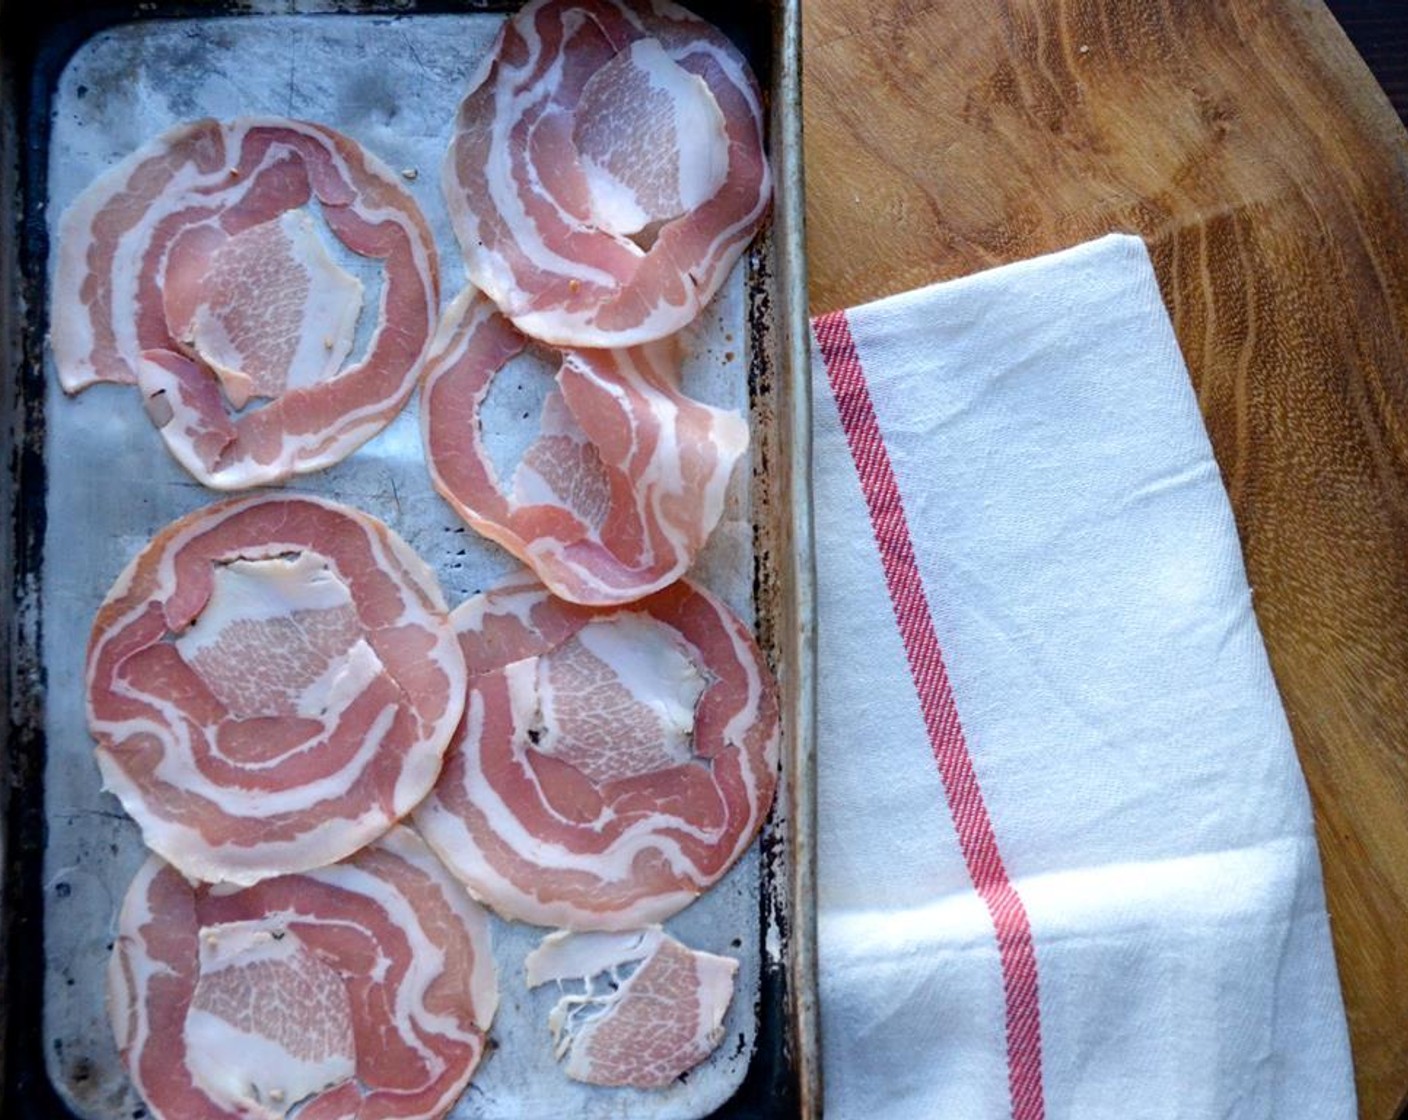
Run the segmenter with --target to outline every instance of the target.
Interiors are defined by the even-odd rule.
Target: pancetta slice
[[[281,873],[307,870],[339,860],[375,838],[408,813],[433,785],[463,706],[466,670],[433,574],[388,527],[369,516],[315,497],[270,495],[236,500],[197,511],[161,531],[121,574],[98,613],[89,646],[86,673],[88,716],[104,781],[141,826],[148,846],[191,878],[247,884]]]
[[[528,345],[528,340],[479,293],[466,288],[447,311],[427,367],[421,409],[423,439],[434,486],[470,525],[520,558],[561,598],[597,605],[629,602],[669,585],[686,571],[722,516],[729,479],[748,446],[748,425],[740,415],[692,400],[678,389],[679,356],[675,339],[619,351],[565,351],[540,421],[540,435],[525,453],[508,485],[498,476],[481,431],[480,411],[497,371]]]
[[[511,17],[461,105],[443,176],[444,196],[472,278],[527,335],[558,346],[619,348],[667,337],[685,326],[711,298],[766,216],[773,189],[764,149],[760,95],[746,63],[726,37],[711,25],[665,0],[534,0]]]
[[[238,889],[193,885],[159,857],[151,856],[132,882],[121,910],[108,973],[109,1014],[118,1049],[136,1087],[157,1119],[253,1117],[277,1120],[293,1111],[302,1120],[357,1116],[407,1120],[445,1115],[466,1086],[482,1056],[498,997],[486,916],[411,830],[399,826],[343,863]]]
[[[582,981],[585,992],[564,994],[548,1018],[557,1056],[567,1076],[593,1085],[662,1089],[709,1056],[724,1037],[723,1019],[734,992],[737,960],[692,950],[654,926],[637,932],[551,933],[526,959],[526,978],[529,989],[551,982]]]
[[[474,895],[507,918],[580,930],[627,930],[662,920],[685,906],[724,874],[753,840],[773,801],[778,760],[779,712],[775,685],[745,625],[711,594],[685,580],[625,608],[585,608],[555,599],[537,582],[522,576],[463,604],[452,614],[471,673],[465,718],[434,790],[414,815],[422,835]]]
[[[95,180],[60,219],[49,336],[61,386],[71,394],[99,381],[136,384],[169,451],[201,482],[219,489],[240,489],[327,467],[345,457],[384,427],[405,404],[417,380],[439,311],[438,269],[433,237],[419,208],[388,168],[350,139],[322,125],[279,118],[243,118],[225,122],[201,119],[172,129]],[[380,263],[378,322],[360,355],[353,356],[364,293],[362,283],[332,259],[328,235],[345,249]]]
[[[312,218],[298,209],[219,241],[217,248],[183,263],[194,273],[177,281],[169,265],[164,296],[168,324],[174,337],[214,372],[232,408],[241,410],[253,398],[273,400],[289,389],[308,387],[335,376],[351,349],[364,294],[362,282],[339,267],[317,236]]]

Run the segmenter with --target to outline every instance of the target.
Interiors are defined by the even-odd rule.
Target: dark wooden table
[[[1408,4],[1400,0],[1328,0],[1327,6],[1369,68],[1402,119],[1408,124]]]

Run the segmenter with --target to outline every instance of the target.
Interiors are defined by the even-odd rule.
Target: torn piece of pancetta
[[[738,51],[718,29],[665,0],[534,0],[509,19],[459,109],[442,185],[471,278],[524,333],[557,346],[628,347],[678,332],[709,301],[766,216],[772,193],[757,85]]]
[[[391,171],[352,140],[320,124],[277,118],[242,118],[224,122],[206,119],[177,126],[103,174],[80,195],[60,220],[51,305],[50,341],[61,385],[71,394],[99,381],[135,384],[168,449],[198,480],[217,489],[240,489],[314,471],[341,460],[389,423],[411,395],[436,322],[440,298],[434,239],[419,208]],[[378,320],[362,355],[351,357],[364,295],[362,282],[337,265],[318,230],[355,254],[381,262]]]
[[[565,994],[553,1009],[548,1020],[557,1055],[568,1078],[599,1085],[661,1090],[709,1056],[723,1039],[723,1019],[733,995],[737,960],[690,949],[655,926],[638,931],[573,933],[561,931],[549,935],[526,959],[526,981],[529,989],[551,982],[582,981],[585,992]]]
[[[280,1120],[294,1110],[300,1118],[372,1116],[395,1120],[427,1120],[444,1115],[460,1095],[481,1059],[498,998],[487,917],[410,829],[398,827],[342,863],[237,889],[193,885],[155,855],[138,871],[122,906],[108,971],[109,1016],[121,1056],[138,1091],[159,1120],[238,1117]]]
[[[486,298],[469,287],[448,308],[427,366],[421,402],[422,435],[433,485],[471,526],[522,559],[561,598],[596,605],[629,602],[671,584],[687,570],[722,516],[728,482],[750,439],[742,416],[692,400],[678,389],[678,340],[621,350],[565,351],[541,417],[539,435],[525,453],[507,487],[497,474],[481,432],[480,411],[497,372],[529,342]]]
[[[86,672],[88,715],[103,779],[141,826],[147,845],[192,878],[248,884],[268,876],[327,865],[371,841],[411,810],[432,786],[462,709],[465,685],[464,663],[435,577],[384,523],[357,511],[309,496],[264,495],[206,507],[168,526],[151,541],[119,577],[98,613],[90,640]]]
[[[453,614],[470,677],[465,716],[435,789],[414,815],[422,835],[474,895],[507,918],[572,929],[624,930],[662,920],[681,909],[720,878],[752,842],[772,804],[778,763],[779,711],[775,684],[748,629],[716,597],[684,580],[629,607],[592,609],[564,603],[530,578],[519,577],[462,605]]]

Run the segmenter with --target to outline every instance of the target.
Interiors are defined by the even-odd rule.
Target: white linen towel
[[[1254,618],[1231,511],[1143,242],[1120,235],[821,318],[814,321],[820,658],[819,947],[826,1113],[830,1120],[904,1120],[1241,1118],[1340,1120],[1356,1113],[1350,1058],[1308,797]]]

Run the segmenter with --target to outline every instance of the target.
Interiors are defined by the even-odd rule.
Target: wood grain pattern
[[[1114,229],[1139,232],[1148,242],[1234,506],[1260,621],[1314,799],[1364,1118],[1393,1118],[1408,1095],[1408,595],[1408,134],[1325,8],[1308,0],[995,0],[981,4],[916,0],[808,0],[804,10],[804,94],[812,309],[817,313],[1059,248]]]

